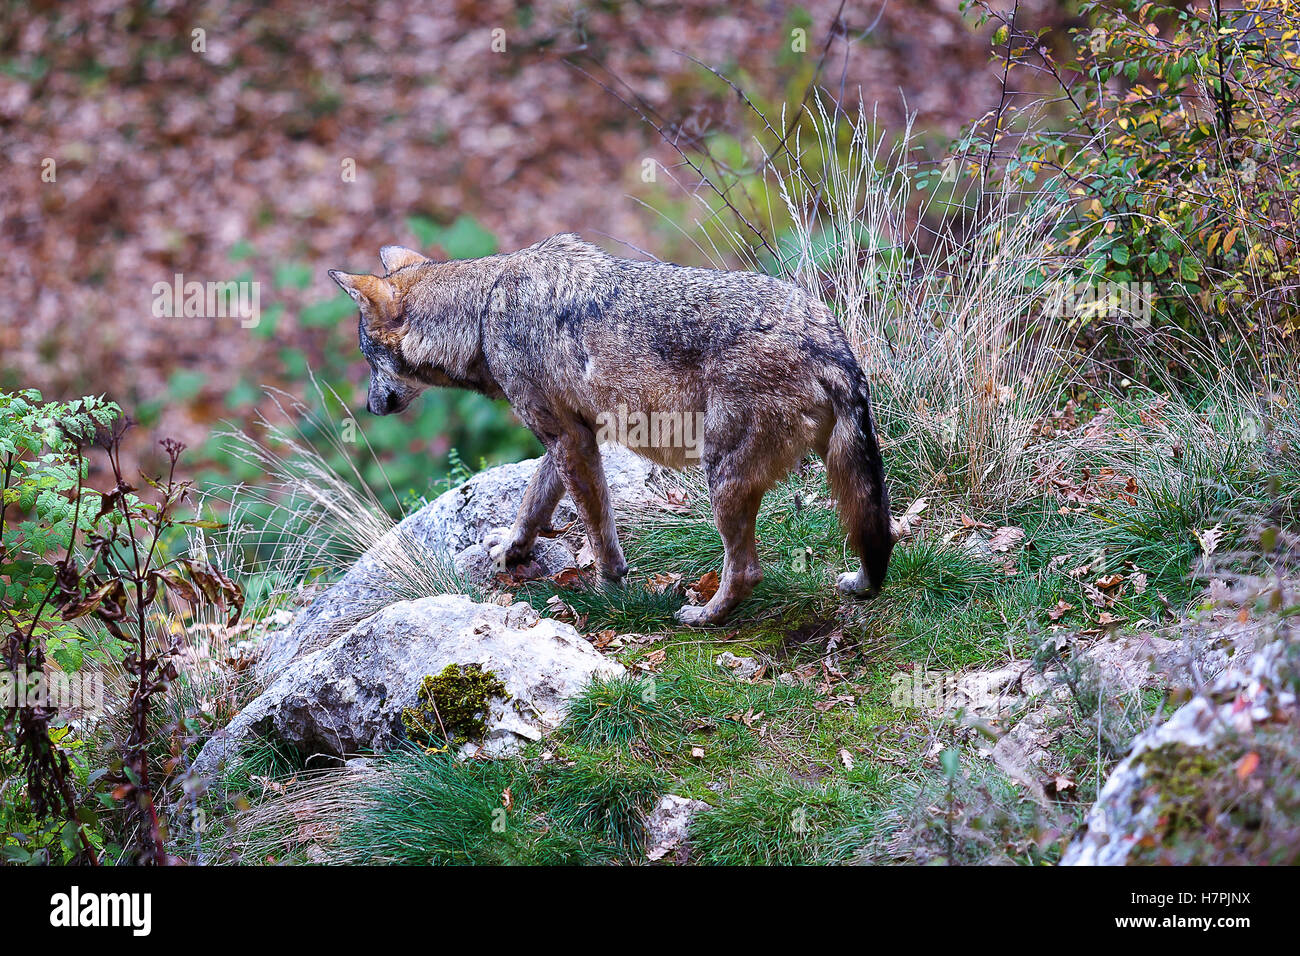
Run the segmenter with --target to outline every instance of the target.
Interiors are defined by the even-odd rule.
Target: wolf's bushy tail
[[[883,464],[873,422],[868,384],[862,371],[856,367],[850,370],[848,387],[831,389],[835,421],[829,440],[826,458],[827,470],[832,490],[837,499],[839,512],[853,549],[861,559],[863,574],[854,590],[874,595],[883,583],[893,547],[891,530],[889,497],[884,477]]]

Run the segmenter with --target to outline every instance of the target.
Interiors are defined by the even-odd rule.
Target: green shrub
[[[1057,229],[1058,249],[1068,263],[1061,277],[1083,282],[1152,283],[1152,321],[1198,329],[1207,318],[1227,316],[1239,332],[1264,324],[1286,334],[1300,327],[1300,309],[1293,291],[1300,276],[1300,225],[1300,57],[1293,39],[1300,22],[1295,5],[1249,0],[1227,9],[1221,4],[1185,6],[1129,0],[1082,3],[1088,26],[1072,30],[1073,47],[1064,63],[1056,63],[1046,37],[1018,30],[1013,19],[978,6],[1002,24],[994,35],[996,59],[1009,66],[1012,86],[1017,68],[1047,73],[1060,81],[1068,113],[1029,132],[1005,163],[989,162],[1005,138],[1025,132],[1003,111],[974,125],[956,147],[976,171],[1024,184],[1050,173],[1074,202],[1074,215]]]

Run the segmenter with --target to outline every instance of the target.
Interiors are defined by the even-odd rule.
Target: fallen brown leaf
[[[1236,775],[1239,780],[1243,781],[1252,774],[1253,774],[1260,764],[1260,758],[1257,752],[1252,751],[1243,756],[1236,766]]]
[[[1020,528],[1009,526],[1003,526],[996,529],[989,541],[989,546],[992,551],[1005,553],[1019,545],[1025,537],[1025,532]]]
[[[717,592],[720,582],[718,574],[714,571],[708,571],[688,588],[688,595],[695,604],[706,604]]]
[[[647,577],[647,589],[652,593],[664,593],[672,589],[677,589],[680,584],[682,577],[681,573],[661,572]]]
[[[689,500],[686,490],[675,486],[667,489],[664,497],[658,501],[662,509],[681,513],[689,513]]]
[[[574,585],[585,581],[589,579],[589,574],[581,569],[574,567],[567,567],[551,576],[551,580],[560,587],[570,587]]]

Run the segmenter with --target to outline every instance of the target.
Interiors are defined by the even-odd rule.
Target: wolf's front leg
[[[585,424],[573,424],[557,437],[548,452],[548,458],[553,456],[560,479],[576,505],[583,522],[588,540],[602,575],[609,580],[619,582],[627,573],[627,564],[618,541],[610,500],[610,496],[597,443],[593,432]]]
[[[519,513],[508,538],[490,548],[491,558],[502,568],[513,566],[527,559],[531,553],[540,530],[549,525],[557,505],[564,492],[564,487],[555,464],[555,457],[551,452],[547,452],[527,485]]]

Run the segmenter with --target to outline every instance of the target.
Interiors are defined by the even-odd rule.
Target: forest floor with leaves
[[[155,471],[161,461],[149,434],[173,436],[197,453],[218,421],[248,422],[271,407],[266,386],[304,395],[308,370],[331,370],[332,385],[359,384],[365,377],[354,326],[325,270],[369,271],[382,245],[399,242],[452,258],[516,249],[563,230],[696,265],[706,264],[678,227],[692,181],[643,184],[640,171],[647,156],[672,171],[680,160],[645,121],[586,74],[628,95],[686,144],[706,135],[749,142],[743,107],[729,89],[689,57],[723,70],[775,101],[803,95],[838,3],[822,0],[788,11],[762,4],[742,15],[725,3],[607,5],[454,3],[416,9],[397,3],[230,3],[219,13],[185,2],[159,11],[86,0],[21,12],[0,42],[0,257],[9,265],[8,315],[0,327],[0,388],[36,387],[50,399],[106,393],[142,426],[126,451]],[[996,82],[986,68],[988,31],[975,31],[957,11],[908,2],[845,16],[853,53],[823,67],[847,90],[879,105],[879,120],[898,131],[915,110],[918,127],[942,142],[997,100]],[[153,286],[178,274],[200,282],[260,282],[262,320],[252,329],[233,319],[170,318],[153,313]],[[409,452],[445,460],[446,443],[429,434]],[[808,53],[790,52],[793,29],[809,31]],[[491,52],[491,29],[505,29],[507,52]],[[205,29],[203,52],[193,51],[195,28]],[[41,178],[46,160],[55,162],[55,181]],[[1055,4],[1040,3],[1042,18],[1054,17]]]

